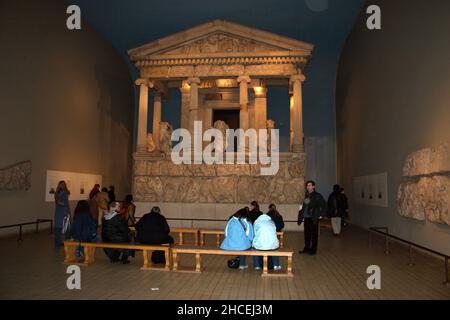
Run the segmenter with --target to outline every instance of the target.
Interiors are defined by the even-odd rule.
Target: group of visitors
[[[69,204],[70,193],[65,182],[60,181],[55,192],[55,247],[62,246],[62,234],[79,242],[91,242],[99,240],[98,230],[101,226],[101,238],[103,242],[116,243],[128,243],[132,241],[151,245],[172,244],[175,240],[169,235],[170,228],[159,207],[154,207],[136,223],[135,207],[132,195],[127,195],[124,201],[120,203],[116,201],[114,186],[110,186],[109,190],[105,188],[100,189],[100,185],[96,183],[89,195],[89,200],[78,201],[72,219]],[[284,226],[283,218],[276,208],[276,204],[270,204],[267,213],[261,212],[260,207],[257,201],[253,201],[250,206],[240,209],[230,217],[225,228],[225,237],[219,248],[226,250],[235,250],[242,251],[251,249],[262,250],[275,250],[279,248],[277,233],[283,230]],[[331,223],[334,235],[339,235],[341,231],[341,226],[345,226],[344,218],[348,218],[348,203],[343,188],[335,184],[327,202],[316,190],[315,181],[308,181],[305,185],[305,197],[298,215],[297,224],[304,224],[304,248],[298,253],[314,255],[317,251],[319,227],[319,220],[325,216],[331,219]],[[121,262],[125,264],[129,263],[129,256],[135,257],[133,251],[118,249],[105,249],[106,254],[112,263]],[[151,258],[153,263],[165,263],[164,251],[154,251]],[[281,270],[280,257],[269,257],[269,268],[276,270]],[[253,256],[253,267],[257,270],[262,268],[262,256]],[[248,268],[245,255],[238,257],[240,270]],[[84,254],[82,247],[78,247],[76,253],[79,258],[83,258]],[[68,220],[72,223],[69,229],[66,224]],[[134,232],[129,229],[134,226]]]
[[[255,200],[251,204],[251,210],[247,207],[238,210],[229,220],[225,228],[224,235],[224,239],[219,248],[225,250],[233,250],[244,251],[253,248],[257,250],[275,250],[279,248],[279,241],[276,233],[280,231],[284,228],[284,223],[283,218],[276,208],[275,204],[270,204],[268,213],[261,212],[259,205]],[[269,269],[280,270],[281,268],[279,257],[269,257]],[[262,256],[253,256],[253,266],[256,271],[262,268]],[[247,269],[246,256],[239,256],[239,269]]]

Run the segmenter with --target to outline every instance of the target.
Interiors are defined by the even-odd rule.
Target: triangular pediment
[[[224,53],[228,54],[269,53],[293,52],[308,57],[313,49],[313,45],[308,43],[248,27],[234,23],[221,20],[215,20],[215,21],[194,27],[186,30],[152,42],[137,48],[129,50],[129,54],[133,60],[148,59],[159,57],[166,57],[200,55],[201,56],[215,55]]]

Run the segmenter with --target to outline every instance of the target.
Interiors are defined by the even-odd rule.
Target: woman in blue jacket
[[[275,224],[270,216],[266,214],[261,214],[254,224],[254,228],[255,236],[253,240],[253,247],[258,250],[274,250],[279,248],[279,241],[277,237],[277,233]],[[274,257],[273,262],[274,266],[274,270],[278,270],[282,268],[280,268],[279,257]],[[261,258],[257,257],[254,261],[256,263],[255,268],[256,269],[261,267]]]
[[[55,247],[59,247],[63,245],[61,235],[62,235],[63,221],[65,216],[69,214],[70,215],[69,201],[69,197],[70,193],[66,185],[65,181],[60,181],[58,184],[55,194],[54,193],[55,199],[55,209],[54,222],[55,226],[54,235],[54,239]]]
[[[226,250],[235,250],[244,251],[250,249],[252,246],[252,242],[254,235],[253,228],[252,224],[248,220],[248,208],[242,208],[235,213],[230,219],[227,224],[224,233],[224,239],[220,247],[221,249]],[[239,268],[244,269],[248,268],[245,256],[240,256],[239,259],[240,264]]]

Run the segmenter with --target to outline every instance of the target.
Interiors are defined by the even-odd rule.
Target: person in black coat
[[[315,182],[310,180],[306,182],[305,186],[306,190],[305,198],[303,202],[302,208],[299,212],[298,220],[297,222],[299,226],[304,221],[304,233],[305,245],[303,250],[298,253],[308,253],[312,255],[316,254],[318,242],[319,220],[320,217],[325,215],[326,211],[326,203],[322,195],[315,190]]]
[[[341,219],[345,217],[347,210],[347,200],[344,194],[342,194],[340,186],[336,184],[333,187],[333,192],[329,195],[328,200],[328,216],[331,220],[333,231],[333,235],[339,235],[341,231]]]
[[[261,214],[263,214],[260,210],[260,209],[259,205],[257,201],[252,201],[251,204],[251,209],[249,212],[249,220],[250,220],[253,225],[254,223]]]
[[[91,214],[89,202],[85,200],[82,200],[78,202],[74,212],[74,216],[71,231],[71,235],[73,239],[79,242],[94,242],[97,238],[97,222]],[[77,248],[76,254],[78,258],[82,259],[84,255],[83,247],[79,246]]]
[[[276,206],[276,205],[272,203],[272,204],[269,205],[269,210],[267,214],[271,218],[274,223],[276,227],[276,232],[281,232],[284,228],[285,224],[282,215],[277,211]],[[269,269],[273,269],[274,265],[273,261],[273,257],[269,257],[268,260],[268,267]],[[279,257],[278,260],[279,262]]]
[[[159,245],[164,244],[170,244],[174,243],[173,238],[169,235],[170,231],[170,228],[165,217],[161,213],[159,207],[153,207],[150,213],[145,214],[138,222],[135,226],[137,233],[137,239],[140,243],[145,244]],[[154,251],[151,258],[152,262],[156,264],[161,263],[165,263],[164,251]]]
[[[119,202],[115,202],[111,204],[109,212],[105,214],[102,223],[102,238],[103,242],[110,243],[130,243],[130,238],[128,225],[125,219],[119,214],[120,206]],[[120,261],[124,264],[129,263],[128,257],[129,255],[129,251],[120,249],[105,248],[104,250],[106,254],[109,258],[112,263]]]

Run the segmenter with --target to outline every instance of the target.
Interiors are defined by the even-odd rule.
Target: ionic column
[[[136,85],[140,86],[139,109],[138,122],[137,139],[137,143],[136,152],[147,152],[147,128],[148,106],[148,89],[153,87],[153,83],[148,79],[139,78],[135,82]]]
[[[190,104],[189,100],[190,94],[190,87],[186,80],[182,82],[182,85],[180,89],[181,93],[181,128],[189,129],[189,114]]]
[[[240,85],[240,128],[246,131],[249,127],[248,106],[248,85],[251,81],[250,77],[248,76],[243,75],[238,77],[237,81]]]
[[[160,150],[160,136],[159,138],[160,132],[161,112],[161,93],[158,91],[154,91],[154,100],[153,121],[153,138],[156,150]]]
[[[265,129],[266,127],[267,115],[267,97],[266,99],[267,88],[263,87],[254,87],[255,97],[255,119],[256,117],[255,125],[256,129]]]
[[[189,129],[192,135],[194,131],[194,121],[199,120],[198,116],[199,110],[199,103],[198,88],[200,83],[200,79],[198,78],[188,78],[187,81],[190,86],[190,90],[189,111]]]
[[[293,144],[294,140],[294,120],[295,118],[293,100],[294,102],[293,96],[291,90],[289,95],[290,99],[290,139],[289,149],[292,153]]]
[[[302,83],[305,79],[305,75],[301,74],[291,76],[290,81],[292,83],[293,91],[293,139],[292,152],[304,152],[303,136],[304,138],[303,129],[302,103]]]

